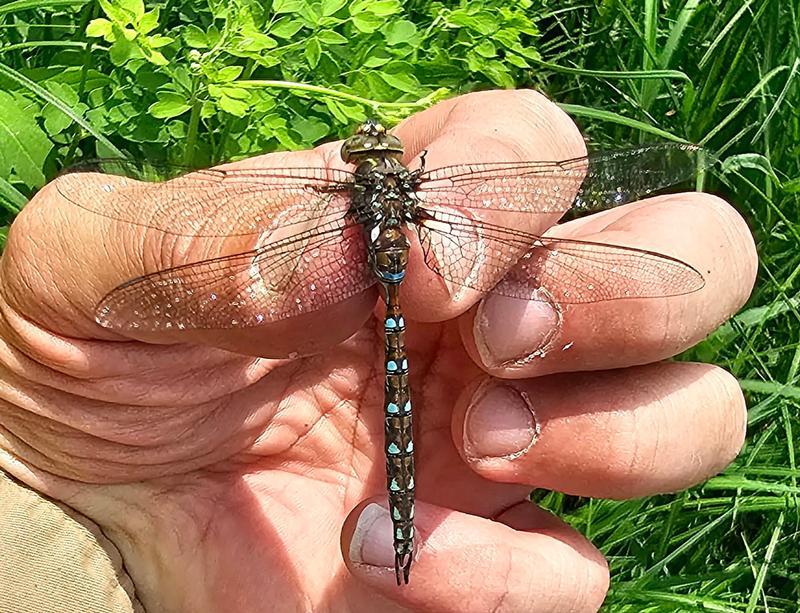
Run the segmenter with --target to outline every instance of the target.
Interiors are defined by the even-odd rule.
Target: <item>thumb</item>
[[[265,299],[250,287],[253,265],[263,270],[270,266],[270,248],[262,249],[263,257],[256,260],[254,250],[304,228],[293,226],[274,240],[268,226],[261,232],[237,232],[236,222],[259,206],[272,209],[276,221],[283,205],[274,191],[255,189],[257,178],[235,192],[211,191],[200,196],[169,187],[169,183],[142,185],[121,177],[92,174],[70,174],[55,180],[36,195],[12,225],[0,268],[2,297],[11,308],[44,328],[70,337],[112,340],[134,340],[163,344],[191,341],[248,354],[275,357],[316,352],[348,337],[366,320],[375,304],[375,295],[366,279],[353,279],[342,251],[341,236],[331,233],[322,248],[340,256],[319,270],[301,259],[305,246],[320,242],[311,226],[295,250],[285,249],[285,260],[266,282],[278,284],[290,300],[292,288],[313,289],[320,308],[307,313],[296,310],[285,316],[273,309],[273,316],[257,318],[254,313]],[[229,169],[324,168],[333,155],[334,144],[315,151],[263,156],[225,167]],[[188,212],[217,220],[218,231],[193,235],[189,231],[170,233],[167,223]],[[226,303],[226,310],[204,311],[196,291]],[[182,325],[173,327],[168,319],[157,315],[170,308],[181,315]],[[232,236],[227,236],[221,220],[230,219]],[[344,293],[333,281],[349,283],[350,294]],[[328,280],[316,288],[313,279]]]

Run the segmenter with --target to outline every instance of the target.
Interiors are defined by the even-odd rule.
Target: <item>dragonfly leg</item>
[[[409,173],[412,180],[416,180],[424,173],[425,169],[426,162],[427,150],[422,150],[419,155],[419,167]]]

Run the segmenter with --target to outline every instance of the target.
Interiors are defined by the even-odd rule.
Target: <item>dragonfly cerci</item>
[[[386,305],[384,402],[386,477],[394,544],[396,580],[407,583],[414,554],[414,506],[415,476],[412,415],[413,403],[404,335],[406,326],[398,291],[407,273],[411,241],[419,241],[427,267],[454,285],[522,300],[548,300],[557,305],[680,295],[696,291],[705,284],[702,275],[689,265],[669,256],[623,246],[539,236],[524,231],[523,217],[547,214],[590,212],[616,206],[692,178],[706,158],[695,145],[664,143],[558,161],[507,161],[462,164],[427,170],[423,160],[413,171],[402,164],[403,145],[379,123],[369,120],[342,144],[341,155],[352,170],[312,167],[209,169],[177,175],[156,168],[154,173],[134,162],[106,161],[65,174],[56,182],[60,195],[76,205],[108,217],[182,236],[264,236],[281,235],[253,249],[155,271],[112,288],[96,308],[97,323],[122,333],[254,327],[325,308],[378,285]],[[125,176],[111,181],[108,173]]]

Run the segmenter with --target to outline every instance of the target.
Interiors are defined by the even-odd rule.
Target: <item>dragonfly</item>
[[[142,182],[143,166],[130,162],[105,162],[64,174],[56,183],[59,195],[78,206],[103,216],[181,236],[253,237],[256,247],[151,272],[112,288],[98,304],[95,315],[99,325],[124,333],[255,327],[326,308],[378,285],[385,305],[384,445],[389,512],[392,519],[396,582],[407,584],[414,555],[415,472],[411,390],[400,289],[407,272],[412,239],[420,244],[427,268],[458,287],[523,300],[551,300],[558,307],[602,301],[678,296],[703,288],[704,276],[689,264],[667,255],[620,245],[534,235],[511,219],[550,214],[579,215],[618,206],[687,180],[714,161],[698,147],[680,143],[660,143],[557,161],[520,161],[465,163],[427,170],[423,151],[418,168],[411,170],[402,163],[404,149],[400,140],[376,120],[367,120],[341,146],[341,157],[349,170],[317,167],[255,168],[217,168],[167,176],[162,169]]]

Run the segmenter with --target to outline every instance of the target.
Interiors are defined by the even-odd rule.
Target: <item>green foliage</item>
[[[71,117],[58,116],[52,105],[15,77],[0,81],[0,87],[25,100],[28,123],[52,144],[46,165],[41,163],[39,176],[15,172],[8,179],[26,194],[43,183],[43,176],[79,157],[104,155],[116,148],[130,155],[197,166],[277,149],[296,149],[345,133],[370,114],[391,123],[462,88],[515,85],[522,77],[538,33],[526,2],[510,8],[495,0],[464,9],[435,4],[415,10],[396,0],[317,1],[278,0],[270,6],[258,1],[177,0],[145,6],[143,0],[100,0],[97,4],[57,3],[36,8],[26,3],[7,13],[0,62],[53,94],[89,125],[77,127]],[[54,24],[70,36],[70,44],[58,45]],[[112,142],[102,142],[96,134],[105,134]]]
[[[51,144],[45,133],[39,126],[34,115],[28,112],[29,103],[24,97],[0,90],[0,106],[3,110],[0,120],[0,138],[5,144],[0,150],[0,175],[7,177],[13,173],[27,183],[35,185],[45,181],[42,169],[45,159],[51,148]],[[51,125],[55,122],[50,121],[51,129],[57,133],[58,125]],[[45,118],[44,129],[48,128],[47,118],[53,120],[51,115]]]
[[[652,139],[683,139],[708,145],[723,160],[715,175],[705,177],[706,184],[743,210],[758,240],[761,259],[760,284],[746,309],[683,357],[718,363],[738,378],[749,399],[751,434],[745,451],[724,475],[688,492],[633,501],[582,500],[547,492],[540,499],[586,533],[610,558],[614,583],[606,606],[608,611],[797,611],[800,607],[799,505],[797,447],[800,364],[800,86],[800,20],[796,3],[779,0],[567,0],[563,2],[479,0],[448,2],[381,0],[162,0],[103,0],[97,4],[79,0],[18,0],[0,6],[0,204],[10,217],[33,191],[61,167],[78,158],[123,153],[137,158],[197,165],[279,149],[296,149],[346,134],[368,114],[391,123],[448,95],[489,87],[535,87],[544,90],[578,120],[592,143],[610,147]]]

